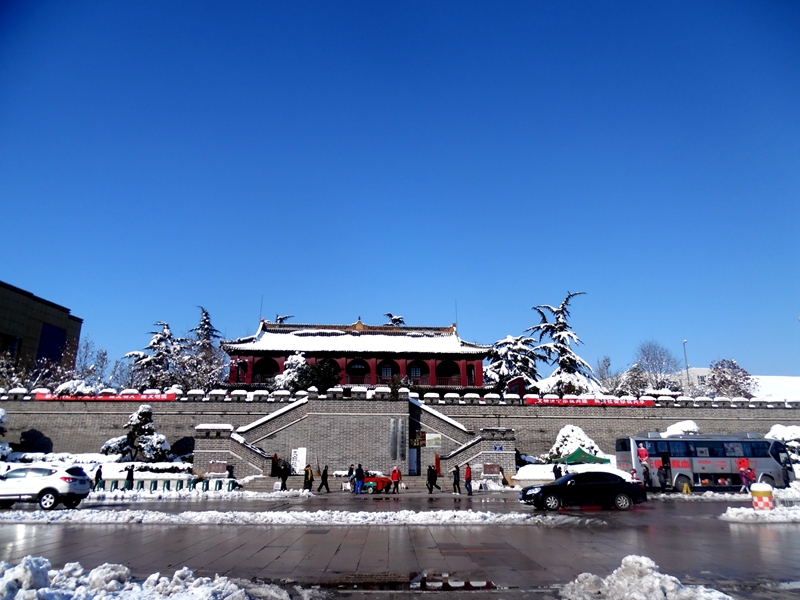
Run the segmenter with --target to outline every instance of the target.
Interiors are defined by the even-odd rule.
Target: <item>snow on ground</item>
[[[313,493],[307,490],[291,490],[275,492],[257,492],[239,491],[235,492],[219,491],[203,491],[199,489],[191,490],[184,489],[179,491],[124,491],[120,490],[91,492],[89,496],[83,501],[81,505],[123,500],[127,502],[144,502],[162,500],[178,500],[182,501],[191,500],[201,501],[210,500],[280,500],[297,497],[306,498],[313,498]]]
[[[692,434],[699,434],[700,432],[698,425],[693,420],[685,420],[669,426],[661,435],[662,438],[666,438],[679,435]]]
[[[123,600],[248,600],[251,596],[226,577],[195,577],[192,571],[185,567],[177,571],[170,577],[154,573],[142,582],[135,581],[127,567],[117,564],[104,564],[88,572],[78,563],[67,563],[62,570],[51,569],[51,564],[46,558],[27,556],[16,565],[0,561],[0,590],[5,598],[18,598],[38,600],[90,600],[114,597]],[[286,589],[273,584],[260,587],[259,599],[267,600],[289,600],[290,596]],[[323,593],[302,589],[304,598],[324,597]]]
[[[702,493],[693,493],[689,494],[675,493],[648,492],[648,500],[684,502],[751,502],[751,495],[747,493],[722,492],[707,491]]]
[[[720,519],[733,522],[754,523],[800,523],[800,506],[787,506],[785,507],[778,507],[773,510],[756,510],[752,508],[737,508],[729,507],[720,517]]]
[[[131,523],[177,525],[289,525],[293,526],[382,525],[530,525],[546,527],[575,526],[601,526],[607,524],[603,519],[579,517],[568,515],[542,515],[529,512],[499,513],[465,510],[416,511],[408,510],[375,512],[361,511],[273,511],[255,512],[233,511],[187,511],[175,514],[144,510],[110,510],[77,509],[52,511],[3,511],[0,515],[0,523],[29,524],[127,524]]]
[[[576,580],[565,585],[561,592],[561,597],[567,600],[647,600],[651,599],[668,600],[733,600],[733,598],[716,590],[700,586],[685,586],[675,577],[660,573],[656,564],[650,558],[631,555],[623,559],[620,567],[604,579],[589,573],[580,574]]]

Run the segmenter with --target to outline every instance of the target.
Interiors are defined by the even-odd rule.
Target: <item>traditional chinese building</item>
[[[444,327],[413,327],[390,325],[373,326],[364,324],[360,319],[353,325],[316,325],[261,322],[256,335],[224,344],[231,359],[230,383],[257,387],[283,372],[286,359],[296,353],[303,353],[307,362],[311,364],[326,360],[334,361],[341,369],[341,386],[369,386],[388,385],[394,377],[407,378],[407,384],[419,387],[442,388],[478,388],[483,386],[482,364],[491,347],[466,342],[459,338],[455,325]]]

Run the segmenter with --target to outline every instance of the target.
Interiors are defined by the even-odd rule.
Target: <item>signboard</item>
[[[494,445],[494,451],[499,452],[500,452],[504,451],[504,447],[501,445]]]
[[[35,401],[126,401],[149,402],[158,402],[175,401],[178,395],[174,393],[150,394],[145,395],[141,394],[119,395],[89,396],[60,396],[48,393],[35,393]]]
[[[441,434],[437,433],[426,432],[427,434],[425,437],[425,445],[430,448],[442,448],[442,438]]]
[[[483,475],[501,475],[501,464],[485,463],[483,466]]]
[[[292,449],[291,458],[291,467],[293,473],[301,473],[307,464],[306,460],[307,452],[307,448],[303,447],[303,448]]]
[[[615,406],[634,407],[651,407],[655,406],[655,399],[646,399],[632,398],[628,399],[614,398],[607,399],[587,398],[537,398],[525,397],[525,404],[530,405],[576,406],[600,406],[611,407]]]

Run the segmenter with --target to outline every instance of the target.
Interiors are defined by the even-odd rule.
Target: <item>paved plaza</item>
[[[724,522],[717,518],[730,504],[723,502],[652,501],[629,512],[603,511],[564,511],[560,513],[598,519],[596,524],[561,527],[476,525],[392,526],[174,526],[133,524],[117,525],[42,525],[0,524],[1,559],[14,562],[29,554],[48,557],[55,566],[75,560],[90,568],[108,562],[125,564],[140,578],[157,571],[164,573],[186,566],[203,575],[223,574],[231,577],[261,581],[293,580],[305,585],[320,585],[333,589],[413,589],[424,573],[423,582],[457,581],[469,588],[491,587],[541,595],[587,571],[604,577],[619,566],[624,556],[635,554],[651,557],[666,572],[684,581],[738,589],[798,579],[797,567],[800,556],[800,525],[747,525]],[[159,510],[169,512],[198,511],[331,510],[366,511],[470,509],[477,511],[508,512],[533,510],[519,503],[514,492],[481,494],[471,498],[444,493],[360,497],[340,492],[304,499],[175,501],[86,503],[84,510]],[[768,597],[740,594],[736,597]]]

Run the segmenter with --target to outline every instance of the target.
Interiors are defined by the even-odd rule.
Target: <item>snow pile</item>
[[[410,510],[373,512],[365,511],[273,511],[255,512],[233,511],[187,511],[177,514],[143,510],[102,510],[85,509],[81,510],[39,511],[21,511],[13,510],[0,512],[0,523],[31,524],[129,524],[133,523],[167,525],[275,525],[304,526],[367,525],[529,525],[545,527],[576,526],[602,526],[607,523],[603,519],[579,517],[568,515],[542,515],[529,512],[500,513],[465,510],[416,511]]]
[[[112,463],[117,461],[122,457],[119,455],[106,455],[98,453],[45,453],[23,452],[11,452],[6,459],[10,463],[54,463],[83,464]]]
[[[718,591],[700,586],[684,586],[677,578],[660,573],[656,564],[649,558],[631,554],[623,559],[620,567],[604,579],[589,573],[580,574],[576,580],[565,585],[561,592],[561,597],[570,600],[599,600],[603,599],[616,600],[733,600],[731,597]]]
[[[237,491],[233,492],[221,491],[202,491],[198,488],[194,490],[185,489],[177,491],[121,491],[123,490],[91,492],[84,503],[115,501],[122,500],[126,502],[143,502],[159,500],[174,500],[178,501],[195,500],[230,500],[234,499],[249,500],[284,500],[288,498],[311,498],[314,494],[307,490],[292,490],[273,492],[259,492]]]
[[[800,523],[800,506],[792,506],[790,507],[778,507],[773,510],[756,510],[752,508],[737,508],[729,507],[720,517],[720,519],[733,522],[754,523]]]
[[[779,500],[800,500],[800,481],[791,481],[789,488],[777,488],[773,489],[773,496]]]
[[[151,574],[142,584],[132,580],[130,570],[123,565],[106,563],[86,573],[80,563],[67,563],[62,570],[51,570],[51,563],[43,557],[27,556],[16,566],[0,561],[0,591],[4,599],[47,600],[89,600],[113,597],[123,600],[155,600],[171,598],[178,600],[249,600],[248,594],[227,578],[216,576],[213,580],[206,577],[195,578],[193,572],[187,568],[180,569],[171,577],[161,577],[159,573]],[[266,598],[289,598],[288,594],[277,586],[267,586],[275,589]]]
[[[685,420],[687,421],[682,421],[669,426],[665,432],[661,433],[661,438],[666,438],[679,435],[692,434],[699,434],[700,432],[699,428],[695,422],[691,420]]]
[[[648,492],[648,500],[654,500],[684,502],[751,502],[751,497],[749,493],[720,492],[714,491],[707,491],[703,493],[693,493],[689,494],[675,493]]]
[[[570,455],[580,447],[586,452],[604,458],[610,458],[603,453],[595,442],[585,434],[581,428],[574,425],[565,425],[558,434],[554,444],[548,453],[547,458],[551,460]]]
[[[789,450],[792,463],[800,463],[800,426],[786,426],[775,423],[764,438],[778,440],[784,442]]]

